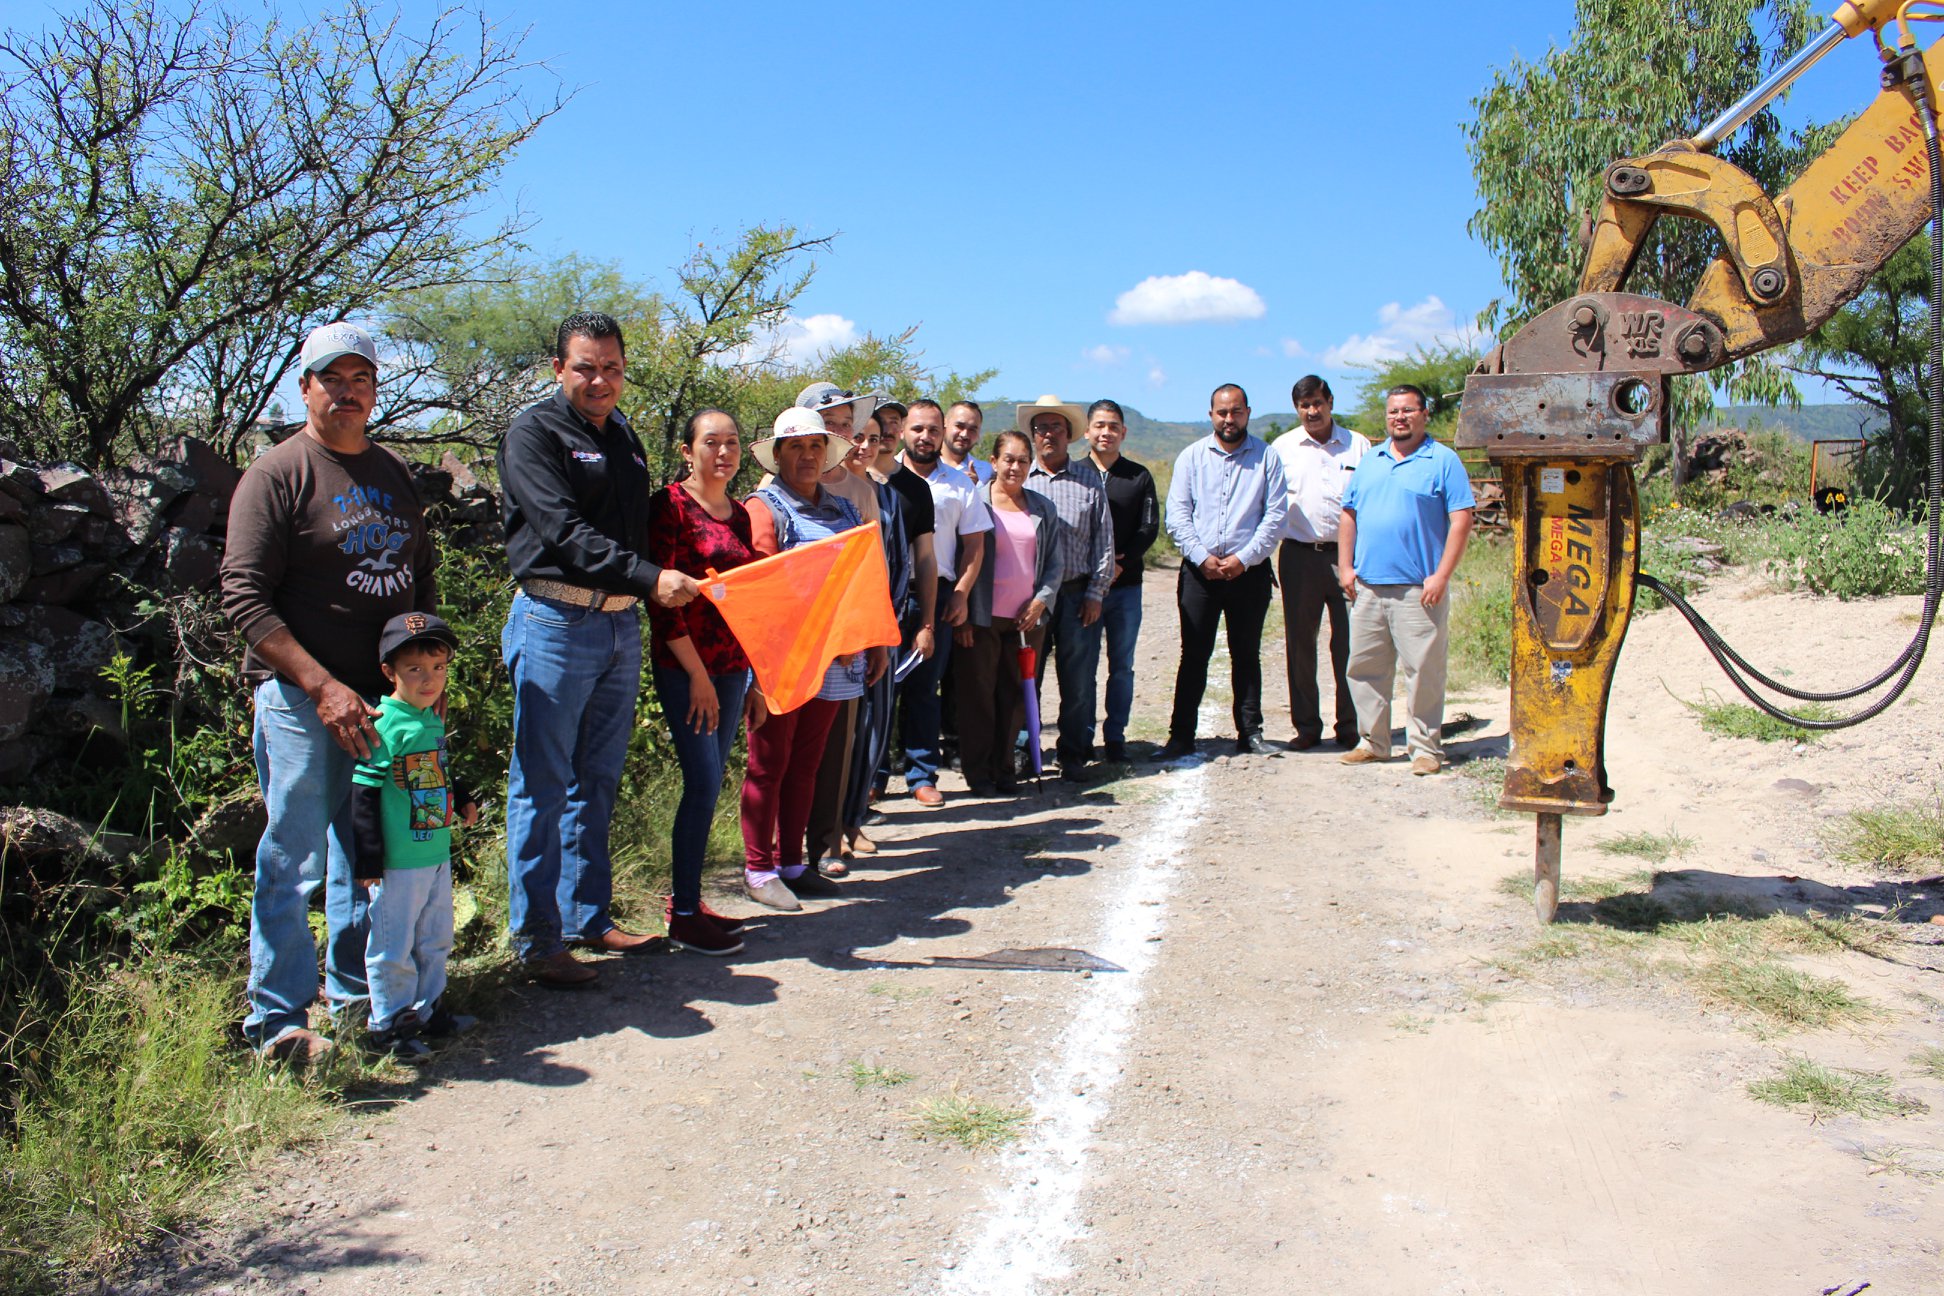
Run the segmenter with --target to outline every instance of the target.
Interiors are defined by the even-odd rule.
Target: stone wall
[[[0,442],[0,785],[19,787],[50,761],[84,756],[92,746],[125,744],[119,709],[101,675],[119,651],[156,666],[155,678],[165,685],[178,675],[166,602],[217,591],[228,510],[242,472],[204,442],[184,437],[160,452],[96,474],[67,463],[41,467],[21,462]],[[422,500],[446,542],[497,543],[499,508],[493,492],[449,453],[439,465],[412,465]]]

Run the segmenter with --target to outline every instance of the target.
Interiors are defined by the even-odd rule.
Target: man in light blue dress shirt
[[[1218,627],[1225,623],[1232,670],[1233,711],[1238,755],[1258,750],[1262,732],[1260,640],[1273,588],[1268,560],[1275,551],[1287,511],[1287,488],[1281,461],[1262,440],[1247,433],[1250,411],[1245,391],[1235,384],[1224,384],[1211,395],[1212,435],[1192,444],[1177,457],[1168,497],[1166,527],[1183,555],[1177,594],[1182,643],[1169,736],[1160,758],[1173,760],[1193,753],[1198,715]]]

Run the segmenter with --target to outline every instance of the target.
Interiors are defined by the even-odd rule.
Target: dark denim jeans
[[[567,941],[598,938],[615,926],[609,914],[612,891],[609,829],[630,738],[641,670],[641,620],[638,608],[603,613],[519,593],[514,599],[501,644],[514,691],[514,745],[507,792],[507,855],[509,874],[509,923],[517,956],[535,960],[561,951]]]
[[[654,666],[653,683],[672,733],[684,789],[673,821],[671,844],[673,907],[679,913],[695,913],[701,898],[701,879],[709,836],[730,756],[740,729],[750,677],[748,670],[711,676],[720,708],[718,725],[713,733],[699,733],[687,720],[692,684],[685,670]]]
[[[1082,626],[1080,618],[1085,598],[1086,583],[1083,579],[1066,582],[1061,588],[1050,629],[1051,653],[1060,691],[1057,750],[1064,766],[1079,764],[1091,759],[1095,731],[1098,665],[1104,627],[1100,619],[1089,626]]]
[[[1142,617],[1141,587],[1136,584],[1110,590],[1104,600],[1102,618],[1107,661],[1107,678],[1105,690],[1105,712],[1101,730],[1104,741],[1109,744],[1123,744],[1135,691],[1134,664]]]
[[[935,784],[940,754],[941,711],[941,682],[952,653],[954,629],[941,620],[953,586],[941,578],[936,608],[940,615],[935,621],[936,650],[931,658],[918,664],[898,687],[900,715],[899,726],[905,761],[904,776],[908,790]]]

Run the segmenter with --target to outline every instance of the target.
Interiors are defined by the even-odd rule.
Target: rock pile
[[[183,437],[157,453],[96,474],[72,464],[37,466],[18,461],[11,447],[0,442],[0,785],[20,785],[51,759],[80,757],[94,744],[125,744],[120,709],[101,674],[119,652],[155,664],[158,681],[177,679],[170,619],[156,612],[165,601],[212,596],[217,591],[229,505],[243,474],[208,443]],[[420,496],[446,544],[497,544],[499,508],[495,492],[449,452],[438,465],[412,465]]]

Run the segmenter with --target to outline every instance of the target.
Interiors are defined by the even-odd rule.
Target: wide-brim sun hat
[[[826,472],[842,463],[851,449],[850,443],[827,432],[821,415],[813,410],[801,407],[790,407],[779,414],[773,425],[771,436],[753,443],[751,454],[768,473],[779,473],[775,450],[777,442],[786,438],[816,436],[825,439],[826,449],[822,471]]]
[[[1084,430],[1086,422],[1085,412],[1079,405],[1063,402],[1055,395],[1047,394],[1030,404],[1016,405],[1016,425],[1019,431],[1032,438],[1031,419],[1040,414],[1050,413],[1062,416],[1068,423],[1068,441],[1072,440]]]

